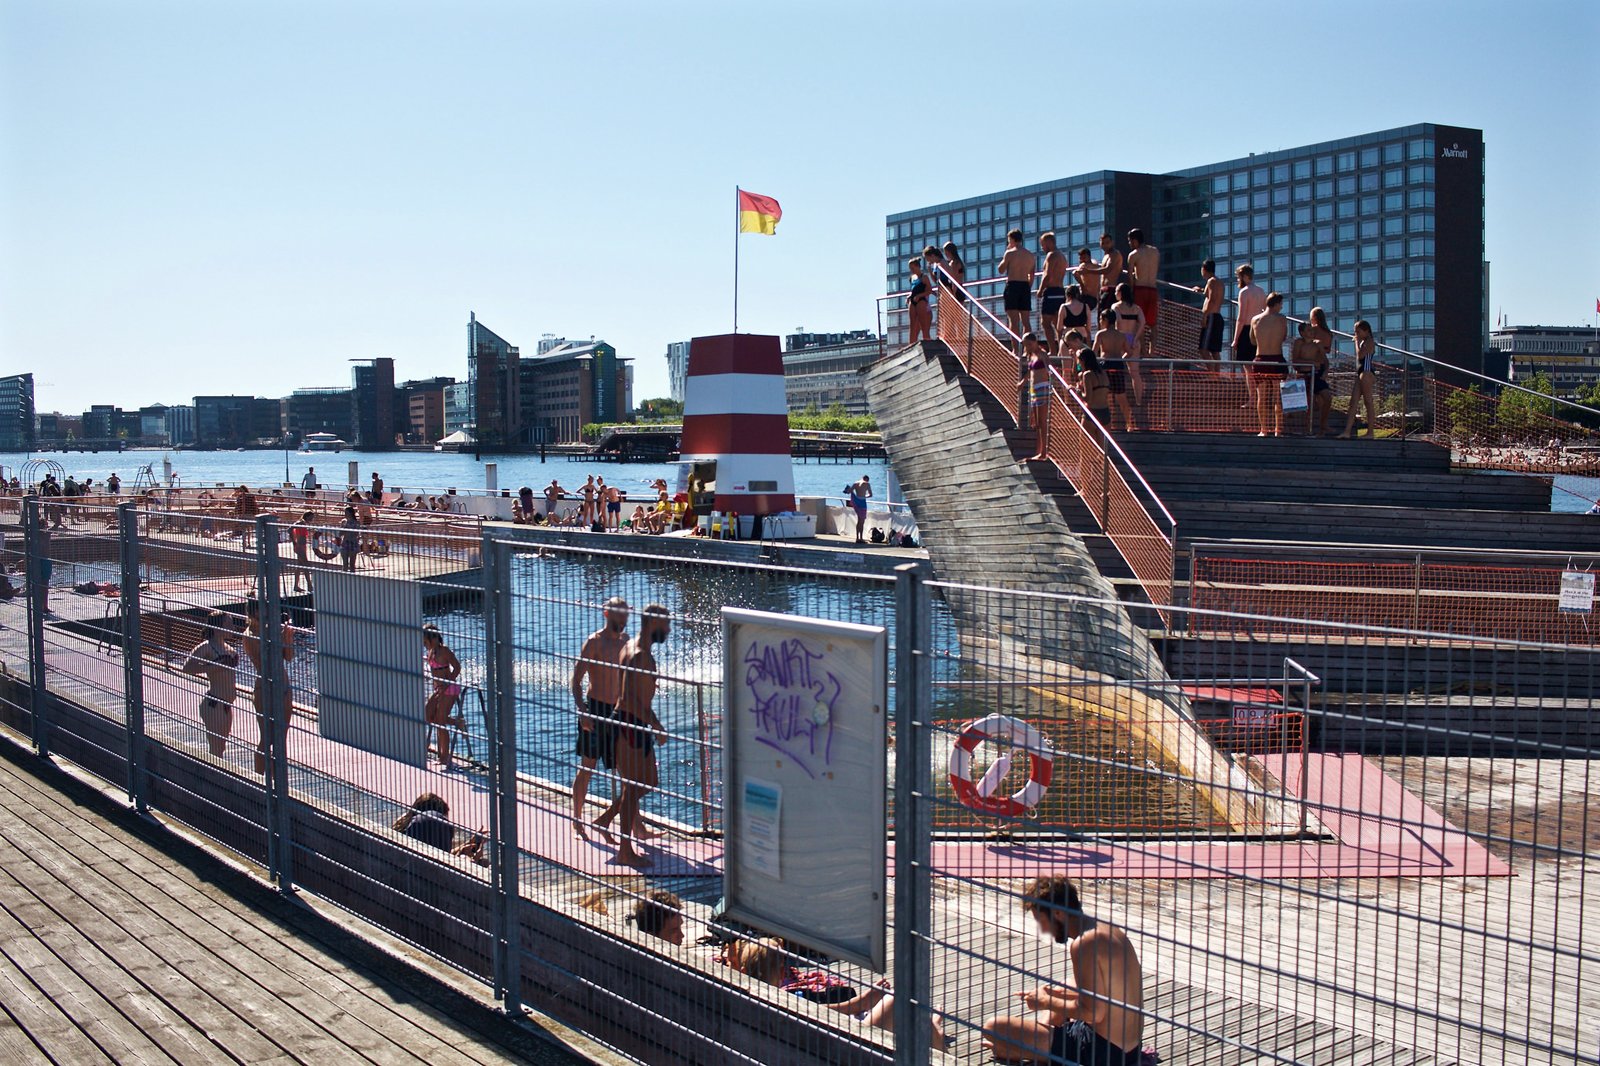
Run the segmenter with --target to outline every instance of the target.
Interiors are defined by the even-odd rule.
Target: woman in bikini
[[[1034,431],[1036,444],[1035,454],[1023,460],[1024,464],[1037,461],[1046,461],[1048,407],[1052,389],[1050,378],[1051,363],[1049,357],[1041,348],[1035,335],[1030,332],[1024,336],[1024,351],[1028,358],[1025,374],[1017,381],[1015,388],[1019,390],[1027,385],[1028,407],[1031,414],[1031,427]]]
[[[1327,380],[1329,356],[1332,350],[1333,338],[1331,330],[1328,326],[1325,312],[1320,306],[1311,308],[1305,332],[1305,340],[1316,349],[1312,356],[1313,369],[1310,383],[1311,393],[1311,407],[1310,416],[1314,421],[1313,435],[1328,436],[1328,423],[1333,395]]]
[[[1358,404],[1364,401],[1367,421],[1366,438],[1374,439],[1377,416],[1375,398],[1375,341],[1370,324],[1364,319],[1356,322],[1354,328],[1357,368],[1347,412],[1347,421],[1340,439],[1350,439],[1356,423]]]
[[[443,770],[453,769],[450,727],[465,726],[461,715],[451,715],[451,711],[458,703],[462,691],[458,679],[461,673],[461,665],[457,657],[446,645],[443,635],[436,625],[429,623],[423,627],[422,636],[428,669],[433,681],[433,689],[425,703],[425,721],[430,726],[436,727],[437,754]]]
[[[945,275],[956,284],[965,285],[965,268],[964,261],[960,255],[956,244],[952,242],[946,242],[942,249],[943,259],[942,268]]]
[[[1118,285],[1115,289],[1117,300],[1110,309],[1114,316],[1115,329],[1123,335],[1128,343],[1125,357],[1134,404],[1141,404],[1144,396],[1144,383],[1139,367],[1146,326],[1144,312],[1135,301],[1133,286],[1125,282]]]
[[[1066,287],[1066,299],[1058,313],[1057,322],[1057,335],[1064,338],[1070,331],[1076,330],[1086,339],[1092,332],[1090,321],[1092,310],[1084,298],[1080,286],[1075,283]]]
[[[921,340],[931,339],[932,316],[930,302],[930,287],[923,270],[923,260],[919,257],[915,257],[907,262],[912,281],[908,298],[908,315],[910,327],[909,343],[914,344]]]

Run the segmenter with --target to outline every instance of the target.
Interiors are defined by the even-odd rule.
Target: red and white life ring
[[[992,714],[984,718],[968,723],[957,738],[949,757],[949,781],[956,798],[966,807],[985,814],[1003,816],[1022,816],[1034,810],[1042,800],[1052,781],[1055,753],[1049,741],[1042,732],[1020,720],[1002,714]],[[1022,788],[1010,796],[995,796],[992,791],[1010,770],[1011,749],[1019,749],[1027,754],[1029,761],[1029,779]],[[982,781],[975,784],[972,779],[974,750],[986,739],[1007,743]]]

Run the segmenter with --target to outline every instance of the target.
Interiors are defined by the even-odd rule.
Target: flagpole
[[[733,332],[737,334],[738,314],[739,264],[739,235],[740,231],[739,188],[736,184],[735,238],[734,276],[733,317]]]

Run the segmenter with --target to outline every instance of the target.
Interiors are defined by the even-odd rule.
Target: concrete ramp
[[[1012,420],[982,386],[966,376],[949,348],[937,341],[909,347],[871,365],[865,373],[868,396],[905,497],[919,524],[935,573],[942,580],[1091,598],[1100,602],[1053,603],[1049,610],[1030,610],[1020,598],[996,604],[990,594],[952,589],[945,594],[966,646],[1012,681],[1094,679],[1073,710],[1117,718],[1169,767],[1195,782],[1208,801],[1235,829],[1256,829],[1281,822],[1274,802],[1260,797],[1260,787],[1210,744],[1142,628],[1134,623],[1082,540],[1070,530],[1057,503],[1043,493],[1029,470],[1017,462],[1005,437]]]

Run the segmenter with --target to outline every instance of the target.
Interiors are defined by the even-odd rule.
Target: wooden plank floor
[[[524,1062],[567,1065],[592,1061],[530,1029],[513,1023],[452,985],[401,962],[314,912],[290,901],[164,829],[131,814],[76,779],[0,740],[0,961],[0,1063],[284,1063],[481,1064]]]

